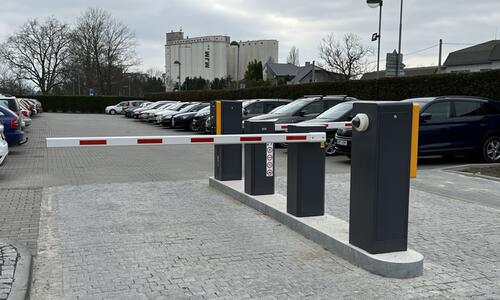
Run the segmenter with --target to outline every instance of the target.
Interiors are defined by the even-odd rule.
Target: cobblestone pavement
[[[245,298],[421,298],[466,297],[490,299],[500,298],[499,212],[494,191],[461,190],[446,176],[445,186],[418,181],[413,186],[410,215],[410,246],[425,255],[425,275],[419,279],[405,280],[386,279],[368,273],[351,265],[261,214],[207,188],[207,178],[213,174],[212,146],[141,147],[58,149],[46,149],[44,138],[50,136],[152,135],[185,134],[181,132],[163,129],[117,116],[58,114],[41,114],[28,131],[30,142],[22,147],[13,147],[6,165],[0,169],[0,239],[23,241],[32,251],[37,249],[36,239],[39,215],[41,216],[38,255],[35,259],[33,299],[110,299]],[[344,157],[327,158],[327,211],[345,220],[348,215],[348,181],[349,163]],[[286,174],[286,153],[281,148],[277,153],[277,174]],[[422,169],[431,169],[463,162],[426,160]],[[430,173],[432,181],[439,181],[438,173]],[[282,178],[278,185],[278,190],[284,187]],[[440,193],[453,186],[451,193]],[[42,208],[40,212],[42,189],[44,194]]]
[[[245,298],[270,299],[309,298],[320,299],[343,298],[361,299],[430,298],[471,298],[494,299],[500,297],[500,272],[498,266],[500,255],[500,211],[419,191],[413,191],[411,199],[410,246],[425,255],[425,273],[423,277],[405,280],[383,278],[369,273],[352,265],[262,214],[208,188],[206,180],[148,183],[137,183],[132,190],[127,184],[72,186],[48,188],[43,200],[39,252],[35,265],[33,293],[34,299],[144,299],[221,298],[236,299]],[[346,220],[348,200],[342,195],[348,187],[342,175],[329,175],[327,211]],[[281,179],[277,189],[285,188]]]
[[[0,242],[0,300],[6,300],[11,292],[17,262],[18,258],[18,253],[14,247],[6,243]]]
[[[0,188],[0,240],[7,240],[27,247],[34,255],[36,252],[36,246],[38,235],[38,230],[40,214],[40,204],[42,196],[40,188],[28,188],[22,189]]]

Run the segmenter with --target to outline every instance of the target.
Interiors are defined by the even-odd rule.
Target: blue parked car
[[[5,107],[0,105],[0,123],[2,123],[4,127],[4,133],[6,140],[9,144],[21,144],[25,143],[24,136],[24,132],[21,127],[21,117],[9,109]]]
[[[480,157],[484,161],[488,163],[500,163],[500,101],[477,97],[453,96],[419,98],[404,100],[404,102],[420,103],[419,152],[419,156],[426,156],[441,155],[445,156],[460,155],[468,155]],[[352,129],[344,129],[337,131],[335,148],[337,153],[350,156]]]

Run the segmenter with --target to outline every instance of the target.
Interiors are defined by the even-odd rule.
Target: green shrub
[[[500,70],[486,72],[445,74],[400,78],[385,78],[378,80],[356,80],[281,86],[251,88],[236,90],[218,90],[188,91],[146,94],[145,98],[152,101],[163,100],[198,101],[209,101],[219,99],[283,98],[294,99],[310,94],[335,95],[347,95],[367,100],[400,100],[409,98],[431,96],[458,95],[479,96],[496,99],[500,99]]]
[[[357,80],[317,83],[297,85],[272,86],[227,90],[209,90],[146,94],[145,98],[150,101],[167,100],[190,101],[208,101],[220,99],[241,99],[274,98],[296,99],[305,95],[347,95],[366,100],[399,100],[417,97],[452,95],[480,96],[495,99],[500,99],[500,70],[486,72],[445,74],[402,78],[383,78],[379,80]],[[97,113],[103,113],[106,106],[113,105],[125,100],[133,100],[138,98],[108,96],[20,96],[30,98],[35,98],[41,101],[46,111]]]

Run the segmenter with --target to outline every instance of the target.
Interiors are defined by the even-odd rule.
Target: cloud
[[[277,39],[280,43],[280,61],[285,60],[288,50],[295,45],[300,49],[301,62],[318,60],[318,45],[322,37],[330,33],[340,36],[351,31],[359,35],[364,43],[375,48],[376,44],[370,41],[371,34],[377,31],[378,21],[378,10],[368,8],[364,0],[270,0],[169,0],[165,1],[151,0],[74,0],[70,1],[58,0],[3,0],[0,22],[0,40],[4,40],[29,18],[43,18],[54,16],[68,23],[74,23],[77,17],[88,7],[101,7],[125,23],[136,32],[138,43],[137,51],[141,57],[143,70],[152,67],[163,68],[164,58],[165,33],[182,27],[186,34],[191,37],[218,34],[229,35],[234,40],[267,39]],[[411,53],[437,44],[441,37],[446,43],[478,43],[493,39],[497,27],[500,27],[500,0],[487,0],[475,1],[472,5],[469,0],[441,0],[437,1],[405,0],[403,26],[403,53]],[[398,47],[399,0],[385,0],[383,10],[382,56]],[[410,66],[417,66],[437,64],[437,47],[424,51],[405,56],[405,63]],[[445,54],[462,47],[458,45],[444,45]]]

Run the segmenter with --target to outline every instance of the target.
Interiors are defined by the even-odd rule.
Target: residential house
[[[264,80],[270,80],[274,85],[295,84],[300,84],[316,82],[325,82],[341,80],[344,78],[341,74],[330,72],[316,65],[306,62],[306,66],[296,66],[292,64],[274,63],[268,63],[265,65],[263,70],[264,74]]]
[[[445,61],[442,73],[471,72],[479,72],[488,71],[496,69],[500,69],[500,40],[492,40],[487,42],[463,49],[450,53]]]

